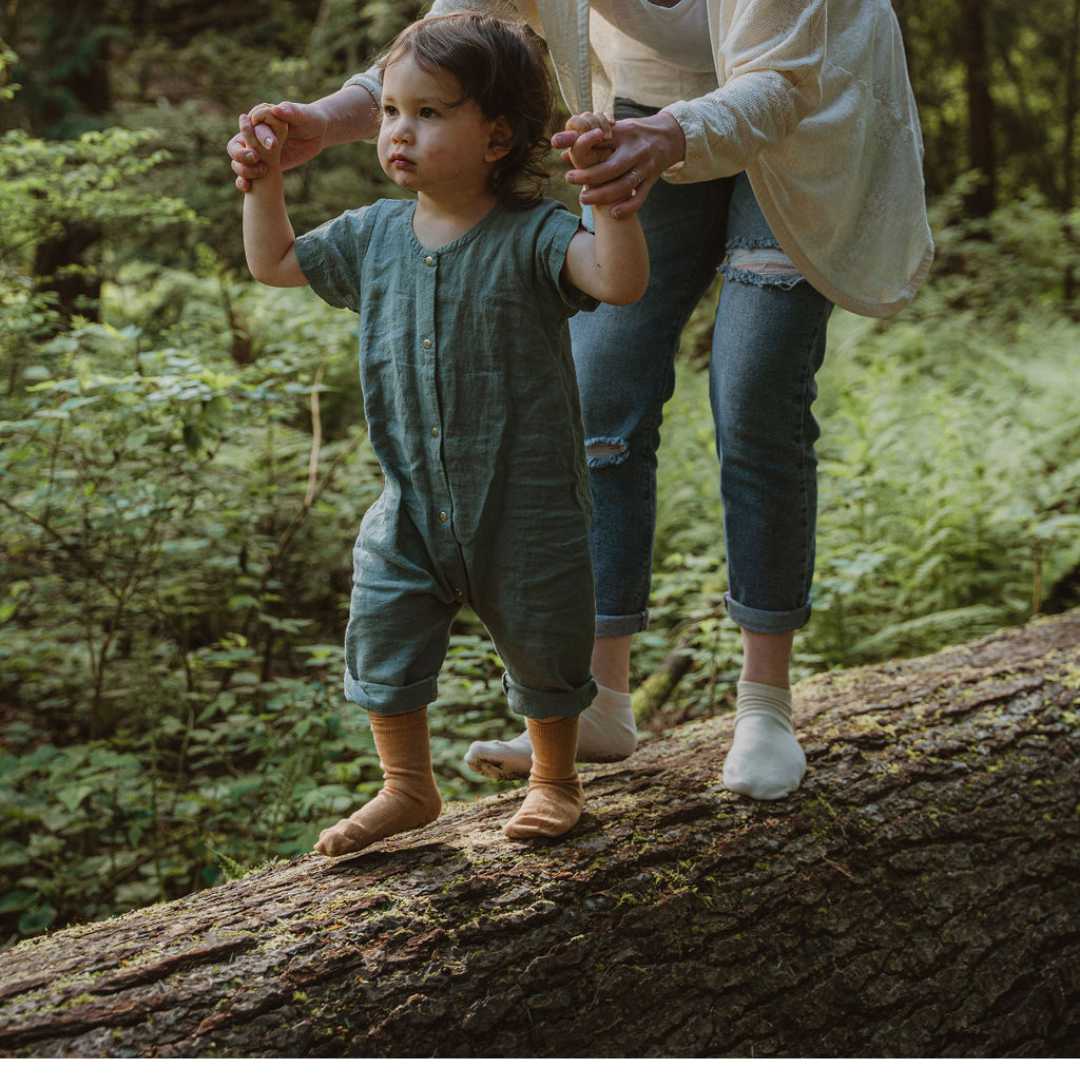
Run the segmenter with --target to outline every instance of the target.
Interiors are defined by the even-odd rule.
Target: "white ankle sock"
[[[623,760],[635,751],[637,743],[636,724],[632,709],[632,696],[598,684],[598,694],[591,704],[580,714],[579,724],[577,762],[599,763]]]
[[[637,733],[629,693],[623,693],[598,684],[598,697],[580,714],[576,762],[592,763],[618,761],[632,754],[637,744]],[[465,762],[473,770],[496,779],[505,779],[529,776],[532,760],[532,747],[527,730],[512,740],[496,740],[472,743],[465,756]]]
[[[760,800],[776,800],[784,797],[797,789],[805,772],[806,762],[805,755],[794,734],[791,720],[792,710],[790,690],[754,682],[739,680],[734,738],[723,767],[723,784],[728,790]]]

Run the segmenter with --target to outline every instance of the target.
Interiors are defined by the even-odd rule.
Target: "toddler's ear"
[[[485,161],[494,162],[504,157],[511,152],[513,141],[513,128],[506,116],[499,116],[495,121],[491,131],[488,148],[485,154]]]

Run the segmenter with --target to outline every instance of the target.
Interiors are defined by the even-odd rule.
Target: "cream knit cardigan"
[[[700,85],[624,34],[581,0],[434,0],[433,16],[471,8],[525,21],[546,40],[563,97],[572,113],[590,109],[611,115],[616,77],[620,94],[649,105],[663,102],[686,136],[686,158],[662,175],[670,183],[692,183],[746,172],[765,217],[786,254],[811,285],[840,306],[867,316],[888,316],[906,306],[925,277],[933,257],[933,243],[927,219],[922,168],[923,144],[899,28],[888,0],[708,0],[709,27],[716,68],[716,84]],[[382,89],[374,69],[350,78],[345,85],[365,85],[378,101]]]

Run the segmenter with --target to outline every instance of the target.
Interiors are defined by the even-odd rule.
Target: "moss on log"
[[[0,953],[0,1053],[10,1056],[223,1056],[1074,1055],[1080,1052],[1080,613],[1073,612],[923,658],[815,677],[796,689],[796,721],[810,764],[802,790],[780,803],[756,803],[724,791],[718,782],[733,719],[727,715],[690,723],[648,743],[626,763],[584,769],[587,801],[584,819],[563,841],[526,846],[507,841],[499,829],[520,797],[519,791],[450,807],[437,824],[334,864],[309,854],[185,898],[32,940]]]

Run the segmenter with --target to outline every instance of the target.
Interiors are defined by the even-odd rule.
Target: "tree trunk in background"
[[[987,218],[996,207],[996,166],[994,140],[994,109],[990,86],[989,53],[987,41],[987,13],[985,0],[964,0],[961,11],[960,37],[964,44],[969,128],[969,151],[970,167],[981,171],[980,181],[965,201],[968,216],[974,218]]]
[[[100,315],[101,278],[93,269],[87,267],[85,272],[63,270],[71,266],[82,266],[91,248],[102,237],[98,227],[72,221],[66,224],[61,234],[38,245],[35,254],[32,273],[41,291],[56,293],[55,309],[64,315],[69,323],[73,315],[81,315],[98,322]]]
[[[1075,203],[1075,134],[1077,113],[1080,106],[1080,92],[1078,66],[1077,62],[1080,49],[1080,0],[1073,0],[1071,24],[1065,75],[1065,87],[1062,210],[1066,215],[1071,212]],[[1074,319],[1080,319],[1080,312],[1072,310],[1071,302],[1076,294],[1071,262],[1066,267],[1064,279],[1064,299]],[[1075,238],[1070,223],[1066,221],[1064,228],[1068,257],[1072,256],[1075,250]]]
[[[86,121],[104,117],[113,106],[108,71],[107,37],[103,33],[101,5],[85,0],[52,1],[46,15],[34,10],[33,15],[40,19],[41,36],[31,78],[35,84],[31,98],[36,104],[30,115],[32,131],[41,138],[70,137],[64,126],[73,120],[85,128]],[[37,246],[32,273],[43,291],[57,293],[55,308],[69,320],[76,314],[97,321],[100,316],[101,279],[94,267],[87,267],[85,272],[64,271],[67,266],[86,266],[87,257],[101,236],[99,228],[72,220],[60,235]]]
[[[731,730],[730,715],[693,722],[646,743],[628,762],[585,769],[586,813],[562,842],[516,845],[500,832],[522,791],[451,806],[436,825],[335,863],[308,854],[179,900],[29,941],[0,954],[0,1053],[23,1056],[603,1056],[616,1055],[1071,1056],[1080,1047],[1080,611],[920,658],[816,677],[795,688],[796,720],[810,764],[802,790],[782,802],[756,803],[722,790],[718,778]]]

